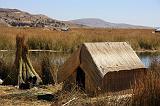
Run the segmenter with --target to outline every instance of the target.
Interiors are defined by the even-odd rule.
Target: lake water
[[[60,53],[44,53],[40,52],[42,53],[37,52],[36,53],[32,53],[30,56],[33,58],[37,59],[37,61],[40,60],[42,60],[42,57],[46,55],[48,56],[51,61],[51,63],[59,66],[63,64],[70,56],[70,54]],[[155,59],[159,61],[160,63],[160,52],[151,53],[147,52],[140,52],[142,53],[137,53],[138,56],[145,66],[147,68],[149,68],[151,64]]]
[[[148,53],[150,52],[140,52],[142,53],[137,53],[137,54],[147,69],[148,68],[149,68],[152,62],[156,61],[155,60],[159,62],[160,62],[160,52]]]
[[[67,59],[69,58],[70,54],[61,53],[45,52],[30,52],[29,58],[30,57],[32,63],[37,64],[39,64],[40,65],[43,59],[47,57],[50,60],[51,64],[58,66],[58,67],[63,64],[66,60]],[[159,61],[160,61],[160,52],[158,53],[159,52],[154,53],[142,52],[141,53],[137,53],[137,54],[145,66],[147,69],[155,58],[156,59]],[[0,52],[0,58],[4,58],[2,59],[8,63],[12,63],[11,64],[14,62],[15,57],[15,53],[13,52]]]
[[[35,59],[33,60],[37,59],[37,61],[42,60],[42,56],[44,58],[45,55],[47,55],[51,61],[51,63],[59,66],[63,64],[66,60],[67,59],[69,58],[70,54],[60,53],[54,53],[40,52],[32,52],[30,56],[33,58],[31,59]],[[148,52],[140,52],[142,53],[137,53],[138,56],[141,60],[147,69],[148,68],[149,68],[153,60],[154,61],[156,58],[160,63],[160,52],[156,52],[152,53]]]

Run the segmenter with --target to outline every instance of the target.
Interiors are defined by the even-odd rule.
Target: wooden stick
[[[35,76],[33,72],[31,70],[27,63],[26,64],[26,69],[28,77],[28,78],[31,77],[33,78]]]
[[[27,79],[26,74],[27,74],[26,71],[26,66],[24,62],[22,63],[22,67],[23,73],[22,71],[22,76],[24,80],[25,81],[26,81],[26,77]]]
[[[61,106],[64,106],[68,104],[77,98],[75,98],[74,96],[74,98],[70,100]]]
[[[21,83],[24,83],[22,76],[22,58],[20,58],[19,61],[19,67],[18,72],[19,70],[18,79],[18,85],[20,86]]]
[[[36,72],[31,64],[31,63],[28,57],[26,57],[26,60],[27,64],[29,67],[31,71],[32,73],[33,71],[33,73],[37,78],[37,82],[38,84],[42,82],[42,80]]]

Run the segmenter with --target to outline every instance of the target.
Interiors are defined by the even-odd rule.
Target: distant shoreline
[[[46,52],[59,53],[68,53],[63,51],[49,50],[40,50],[36,49],[34,50],[29,50],[29,52]],[[144,52],[153,53],[160,52],[160,50],[135,50],[136,53],[146,53]],[[16,50],[0,50],[0,52],[14,52]]]
[[[134,52],[141,53],[146,53],[144,52],[153,53],[160,52],[160,50],[137,50]]]

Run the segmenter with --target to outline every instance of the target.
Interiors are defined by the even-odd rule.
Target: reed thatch
[[[75,74],[72,73],[75,73],[79,67],[84,71],[85,75],[85,85],[86,89],[89,83],[92,88],[98,88],[103,89],[104,87],[110,85],[104,85],[105,80],[104,82],[103,80],[108,79],[104,77],[109,73],[113,72],[119,72],[126,71],[129,73],[131,73],[131,70],[135,72],[140,72],[141,69],[145,69],[145,67],[134,51],[131,47],[130,45],[125,42],[103,42],[99,43],[85,43],[75,52],[72,55],[65,63],[60,69],[58,73],[58,82],[62,82],[64,81],[71,76],[74,75],[74,77],[79,76]],[[131,74],[130,76],[130,77],[135,77],[135,73],[133,76]],[[128,86],[129,84],[131,82],[128,82]],[[119,80],[123,78],[118,77],[120,78]],[[119,75],[121,74],[115,73]],[[139,71],[136,70],[140,69],[139,70]],[[127,74],[124,75],[127,76]]]
[[[30,88],[32,84],[33,85],[36,85],[42,83],[42,80],[41,79],[34,69],[32,65],[28,56],[28,49],[24,42],[24,37],[17,36],[16,39],[16,55],[14,64],[13,68],[13,72],[12,70],[11,72],[5,80],[4,84],[18,85],[19,87],[19,88],[23,89]]]

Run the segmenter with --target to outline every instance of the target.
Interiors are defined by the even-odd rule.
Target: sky
[[[136,25],[150,26],[153,27],[160,27],[160,0],[0,0],[0,8],[14,8],[26,11],[35,14],[44,14],[52,18],[60,20],[71,20],[83,18],[99,18],[104,20],[108,22],[119,23],[124,23]]]

